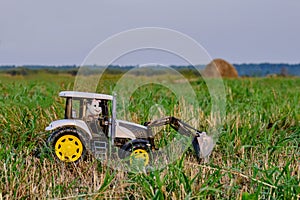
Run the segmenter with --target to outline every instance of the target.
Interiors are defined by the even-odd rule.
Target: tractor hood
[[[128,138],[132,139],[141,138],[147,138],[147,127],[137,124],[121,120],[116,120],[116,137],[119,138]]]

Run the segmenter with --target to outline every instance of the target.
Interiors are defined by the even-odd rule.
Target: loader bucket
[[[204,162],[207,163],[209,159],[209,157],[212,151],[215,144],[213,138],[210,136],[209,136],[205,134],[207,133],[203,132],[199,134],[199,136],[194,137],[193,141],[192,143],[195,151],[199,159],[204,159]]]

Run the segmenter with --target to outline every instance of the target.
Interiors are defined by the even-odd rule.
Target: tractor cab
[[[65,119],[81,120],[85,122],[90,130],[92,134],[105,134],[107,137],[109,134],[109,126],[111,123],[111,102],[113,101],[114,97],[110,95],[93,93],[80,92],[68,91],[60,92],[59,96],[66,98],[65,113]]]

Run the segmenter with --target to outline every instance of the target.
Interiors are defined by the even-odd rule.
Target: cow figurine
[[[102,113],[102,109],[100,105],[101,101],[102,100],[99,100],[93,99],[90,104],[89,102],[87,105],[87,109],[86,113],[87,121],[92,121],[99,118],[100,114]]]

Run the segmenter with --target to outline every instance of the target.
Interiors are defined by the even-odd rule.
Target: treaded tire
[[[72,163],[78,163],[86,158],[86,153],[87,153],[84,141],[81,138],[79,132],[76,128],[64,128],[62,129],[58,129],[53,132],[50,136],[48,140],[49,146],[52,148],[55,159],[61,162]]]
[[[136,155],[136,158],[141,158],[145,160],[147,162],[143,165],[145,166],[149,165],[152,160],[149,147],[144,143],[130,143],[122,146],[121,151],[119,151],[119,156],[122,160],[123,159],[129,158],[128,163],[129,164],[131,165],[132,163],[132,159],[129,157]]]

